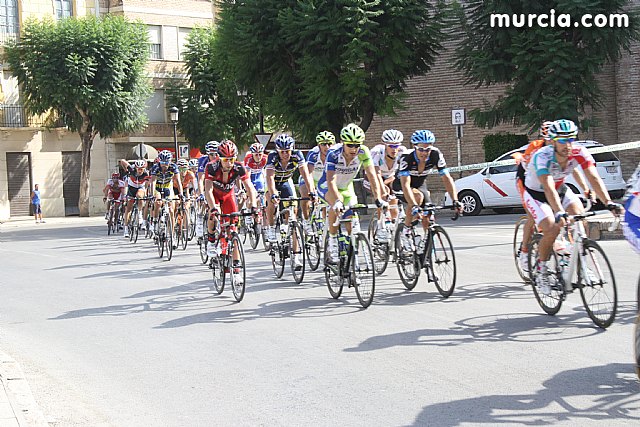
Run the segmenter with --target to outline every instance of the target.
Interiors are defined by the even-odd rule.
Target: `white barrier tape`
[[[472,170],[479,170],[488,167],[512,165],[516,163],[515,159],[511,159],[495,162],[489,162],[473,164],[457,167],[449,167],[448,169],[450,173]],[[632,149],[640,148],[640,140],[635,142],[633,142],[597,147],[587,149],[592,154],[596,154],[606,152],[620,151]],[[428,174],[435,174],[439,172],[436,170],[430,170]]]

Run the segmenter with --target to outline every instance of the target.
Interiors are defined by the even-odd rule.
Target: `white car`
[[[513,208],[522,206],[520,196],[516,188],[515,179],[517,164],[504,166],[488,167],[475,174],[456,180],[455,184],[458,192],[458,199],[464,204],[464,215],[472,216],[480,214],[482,208],[490,208],[499,213],[510,213]],[[593,154],[597,169],[612,199],[617,199],[623,197],[626,187],[625,182],[623,178],[619,159],[611,152]],[[582,194],[573,177],[569,176],[564,182],[577,194]],[[499,157],[496,161],[508,160],[512,159],[512,154],[516,152],[524,152],[527,146],[513,150]],[[593,141],[577,141],[573,144],[579,144],[589,148],[600,147],[604,145]],[[452,204],[450,196],[445,194],[445,205],[449,206]]]

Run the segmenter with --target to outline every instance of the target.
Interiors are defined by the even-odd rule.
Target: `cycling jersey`
[[[197,172],[200,173],[204,173],[207,165],[209,162],[213,162],[217,160],[218,159],[217,155],[213,155],[213,160],[211,160],[209,155],[201,156],[198,160],[198,167]]]
[[[196,184],[196,179],[194,173],[189,170],[184,174],[184,178],[181,173],[180,176],[183,189],[184,190],[185,190],[190,187],[195,188]],[[177,185],[178,183],[177,179],[178,175],[174,175],[173,180],[173,184],[176,189],[179,187]]]
[[[285,182],[291,178],[296,170],[301,166],[306,165],[306,162],[302,153],[300,150],[294,150],[291,154],[288,162],[286,165],[282,165],[278,151],[271,151],[268,156],[265,169],[270,170],[274,170],[275,174],[274,179],[276,184]]]
[[[249,179],[249,175],[243,165],[239,162],[235,162],[227,175],[226,181],[224,178],[224,173],[222,169],[220,161],[216,161],[208,164],[205,171],[205,180],[211,181],[213,185],[213,195],[220,205],[223,214],[231,214],[238,211],[234,188],[236,178],[245,182]]]
[[[314,170],[313,168],[312,174],[314,181],[317,184],[321,177],[324,171],[325,162],[322,159],[320,148],[317,146],[310,150],[307,156],[307,164],[314,165]],[[301,176],[300,186],[304,184]]]
[[[402,191],[400,177],[406,176],[410,176],[410,188],[420,188],[425,184],[427,175],[429,174],[429,170],[435,168],[438,170],[440,176],[447,174],[448,170],[444,157],[438,148],[434,147],[430,151],[429,156],[425,162],[424,168],[422,172],[419,171],[420,163],[414,150],[411,150],[400,156],[398,168],[392,187],[394,191]]]
[[[266,165],[267,161],[267,155],[263,155],[260,162],[256,162],[253,157],[253,154],[250,152],[246,154],[244,161],[244,165],[248,170],[250,174],[250,178],[252,183],[257,191],[264,191],[266,188],[266,183],[264,173],[264,169]]]
[[[359,172],[361,167],[369,167],[372,163],[371,156],[368,147],[364,146],[360,147],[357,153],[351,162],[348,165],[344,156],[344,146],[339,146],[329,151],[326,158],[325,168],[318,183],[318,187],[322,186],[327,188],[326,179],[326,171],[334,171],[334,179],[339,190],[345,190],[352,182]]]
[[[374,166],[379,168],[383,179],[386,179],[394,175],[398,167],[401,156],[406,152],[405,146],[400,146],[399,150],[396,156],[393,161],[391,168],[388,167],[386,160],[387,159],[386,152],[386,144],[380,144],[371,149],[371,154],[372,162]]]
[[[155,182],[156,189],[161,188],[170,188],[172,185],[173,176],[179,173],[178,169],[175,163],[170,163],[165,171],[162,170],[160,164],[154,165],[151,170],[151,176],[156,176],[156,184]]]
[[[137,173],[137,169],[130,165],[128,168],[128,172],[127,185],[131,188],[139,189],[144,187],[146,183],[149,179],[149,174],[146,169],[140,174]]]
[[[528,190],[532,190],[536,192],[544,192],[544,188],[539,180],[539,176],[546,175],[551,175],[555,183],[556,189],[562,185],[566,177],[570,175],[577,166],[580,166],[583,170],[591,166],[595,165],[594,159],[585,147],[581,146],[576,146],[572,147],[565,169],[561,169],[555,154],[554,146],[545,146],[536,151],[531,160],[526,167],[525,185]]]
[[[110,191],[114,193],[119,193],[125,188],[126,184],[123,180],[118,179],[118,180],[109,179],[107,182],[107,186],[111,186]]]
[[[626,200],[625,205],[625,215],[623,225],[623,232],[625,237],[636,251],[640,252],[640,164],[628,182],[629,187],[625,196]]]

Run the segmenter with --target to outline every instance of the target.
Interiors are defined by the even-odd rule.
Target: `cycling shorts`
[[[256,191],[260,192],[261,190],[262,192],[266,191],[266,182],[265,177],[263,173],[258,173],[260,174],[251,174],[250,177],[252,183]]]
[[[156,186],[155,189],[154,195],[159,196],[164,199],[170,198],[174,198],[173,188],[171,187],[160,187]]]
[[[352,206],[357,204],[358,200],[353,187],[352,181],[345,189],[337,189],[342,199],[343,205],[346,207]],[[328,186],[321,186],[317,188],[318,195],[325,203],[330,204],[326,198],[328,191]]]
[[[145,191],[145,188],[143,187],[138,188],[136,187],[129,186],[127,191],[127,195],[129,198],[133,198],[137,197],[137,194],[139,190]]]
[[[233,191],[226,193],[218,194],[214,196],[217,203],[220,205],[221,213],[228,215],[233,213],[238,212],[238,208],[236,200],[235,193]],[[238,218],[233,216],[232,221],[233,224],[237,223]],[[223,218],[221,222],[225,223],[229,222],[229,218]]]
[[[543,192],[538,192],[527,188],[523,195],[524,206],[534,219],[536,224],[537,225],[546,218],[555,218],[554,212],[546,200]],[[559,192],[560,199],[562,204],[562,208],[566,211],[570,205],[577,203],[581,206],[581,202],[578,196],[569,188],[565,187],[562,192]]]

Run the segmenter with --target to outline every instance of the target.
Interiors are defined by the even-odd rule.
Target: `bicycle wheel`
[[[280,278],[284,275],[285,261],[285,254],[284,254],[286,242],[284,240],[280,240],[280,230],[278,225],[276,228],[276,235],[278,240],[274,243],[270,245],[270,252],[272,263],[273,270],[276,277]]]
[[[203,226],[203,237],[199,237],[197,243],[198,241],[199,251],[200,257],[203,264],[207,264],[209,258],[207,254],[208,233],[206,217],[202,219],[204,223]]]
[[[246,282],[245,258],[242,244],[237,235],[232,238],[231,244],[228,248],[228,252],[232,258],[233,257],[234,249],[237,249],[239,256],[238,263],[232,262],[231,286],[234,297],[239,303],[243,298],[245,292]]]
[[[342,265],[342,258],[337,264],[329,262],[329,250],[324,250],[324,265],[325,279],[330,295],[335,299],[339,298],[343,290]],[[324,247],[327,248],[328,237],[328,233],[325,233],[325,242]]]
[[[368,236],[370,244],[371,245],[374,259],[376,275],[381,275],[385,272],[388,265],[390,254],[390,246],[388,241],[379,241],[378,237],[379,225],[379,221],[374,214],[371,219],[368,231]]]
[[[557,255],[553,252],[547,264],[547,270],[549,273],[551,287],[550,294],[546,295],[540,292],[536,283],[537,270],[539,262],[538,251],[539,242],[542,236],[539,234],[535,234],[532,239],[529,245],[529,250],[528,257],[530,269],[529,275],[532,288],[535,298],[542,309],[549,315],[554,315],[559,311],[564,299],[564,286],[561,278],[562,272],[559,268],[558,263]]]
[[[139,232],[140,227],[139,220],[139,212],[136,206],[135,205],[130,214],[133,217],[130,217],[130,222],[132,223],[132,227],[130,230],[130,240],[133,244],[137,243]]]
[[[187,211],[183,211],[182,215],[181,232],[181,247],[183,251],[187,249],[189,239],[190,227],[188,213]]]
[[[165,219],[166,222],[165,227],[165,238],[164,242],[165,250],[165,256],[167,261],[171,261],[173,250],[173,238],[174,234],[172,225],[168,214]]]
[[[457,276],[455,254],[450,238],[444,229],[440,226],[434,226],[432,231],[431,242],[430,240],[431,247],[429,251],[429,266],[433,275],[430,279],[434,279],[435,285],[439,292],[444,298],[448,298],[454,291]]]
[[[513,253],[516,269],[519,275],[525,282],[529,282],[530,280],[528,272],[523,271],[519,259],[522,247],[523,236],[525,231],[525,227],[527,220],[527,216],[522,216],[516,223],[513,240]]]
[[[250,225],[247,230],[249,239],[250,247],[255,250],[257,248],[262,232],[261,227],[256,218],[252,217],[251,216]]]
[[[221,294],[223,292],[225,284],[225,267],[226,269],[225,255],[220,255],[211,257],[209,267],[212,271],[212,275],[213,287],[217,294]]]
[[[113,214],[113,210],[111,207],[109,210],[107,226],[108,226],[108,236],[112,234],[113,228],[113,219],[114,221]]]
[[[603,329],[609,327],[615,319],[617,308],[617,291],[614,274],[609,261],[606,255],[600,246],[595,241],[585,240],[582,246],[583,252],[579,258],[578,273],[578,284],[583,304],[591,320],[598,326]]]
[[[190,241],[194,238],[197,218],[197,211],[195,205],[195,201],[192,201],[189,211],[189,227],[188,240]]]
[[[306,263],[306,252],[304,234],[301,224],[297,222],[293,222],[289,224],[289,241],[288,245],[290,250],[290,257],[289,255],[291,269],[294,280],[299,285],[304,279]],[[302,265],[296,268],[296,259]]]
[[[364,233],[356,233],[352,239],[351,280],[354,285],[357,297],[363,308],[369,307],[373,300],[375,288],[375,273],[374,256],[369,241]]]
[[[309,234],[305,232],[304,233],[305,248],[307,253],[307,258],[309,262],[309,267],[311,271],[316,271],[320,264],[321,259],[321,255],[320,238],[318,232],[317,227],[314,221],[310,222],[312,230],[312,233]]]
[[[405,250],[402,245],[401,240],[401,235],[404,229],[404,224],[399,224],[394,235],[396,259],[396,267],[401,280],[406,289],[410,290],[414,289],[420,276],[421,264],[419,256],[414,252]]]
[[[239,216],[238,219],[237,226],[237,230],[238,236],[241,240],[243,244],[246,243],[247,239],[247,230],[245,218],[244,216]],[[243,210],[240,212],[244,212],[244,208]]]

